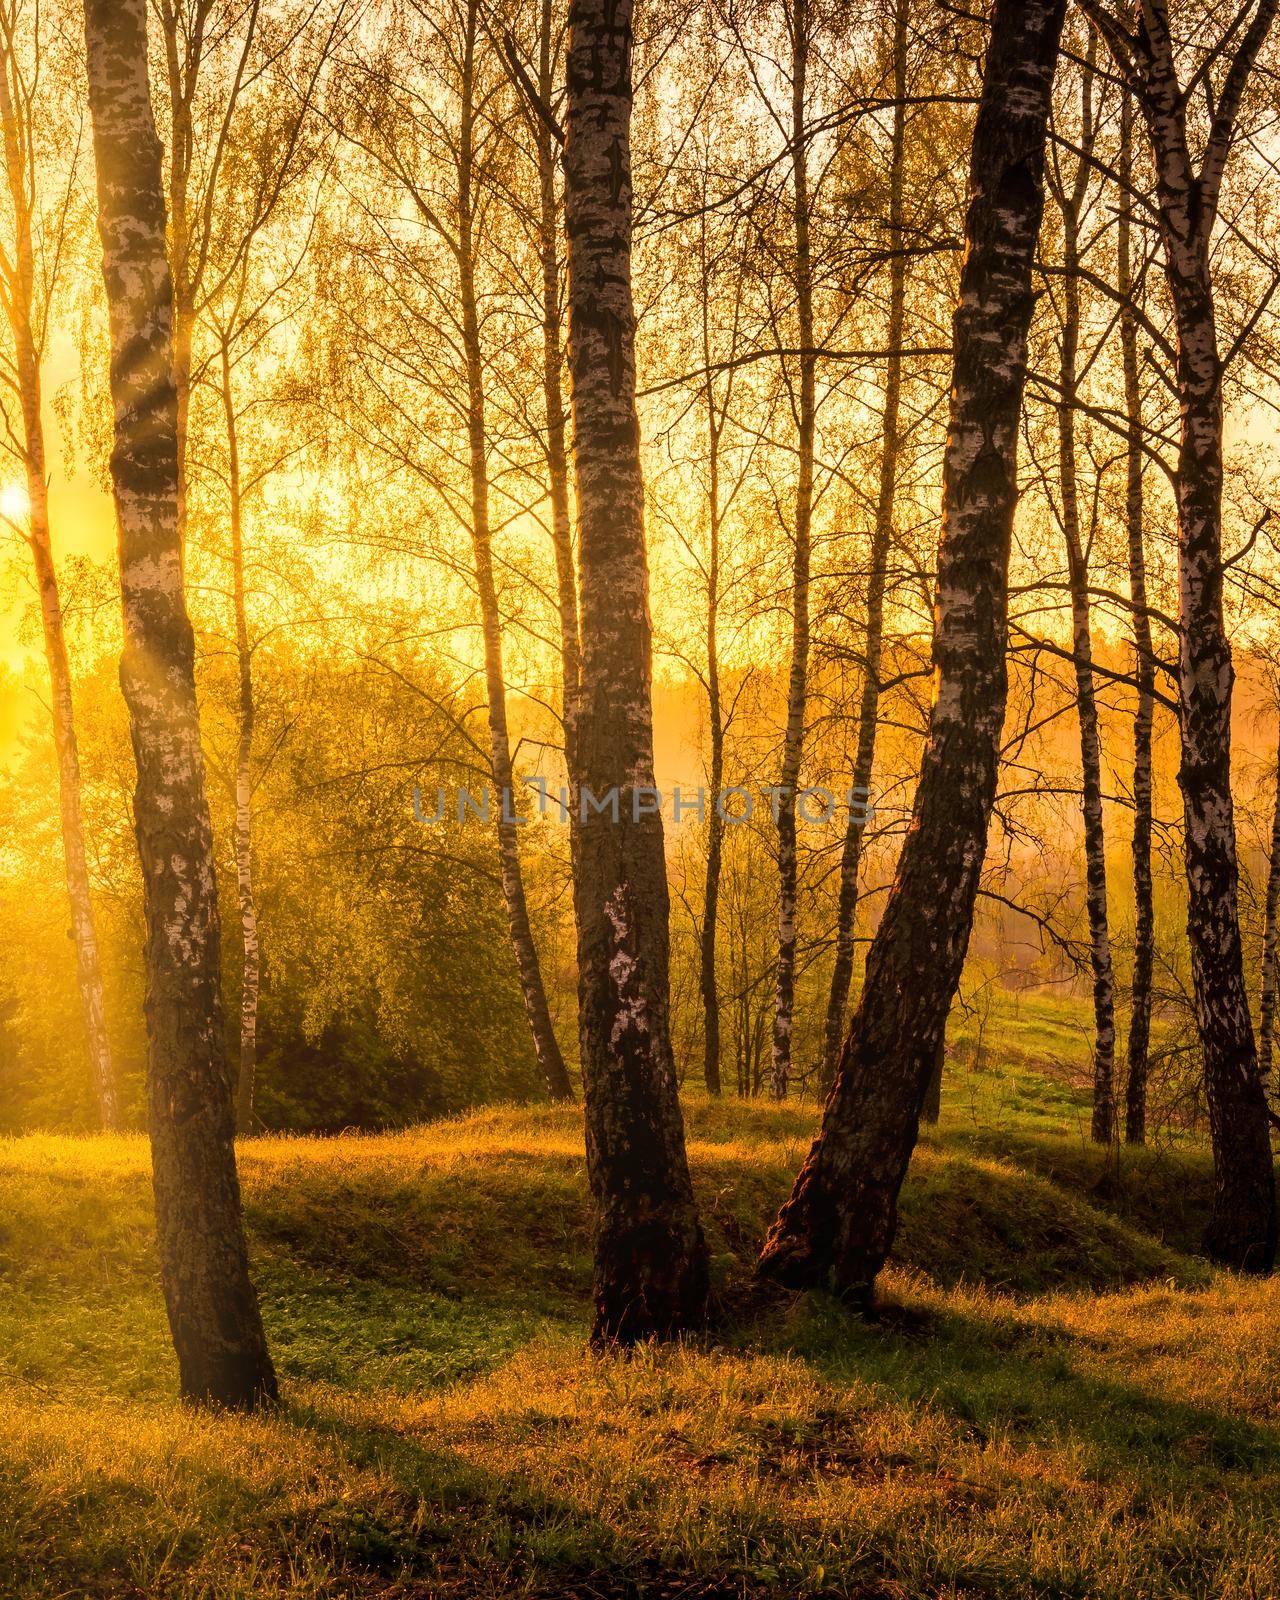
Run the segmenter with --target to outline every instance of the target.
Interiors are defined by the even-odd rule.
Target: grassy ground
[[[1280,1592],[1274,1531],[1280,1508],[1280,1292],[1211,1272],[1193,1255],[1208,1196],[1208,1162],[1193,1144],[1141,1154],[1109,1173],[1080,1133],[1081,1099],[1061,1058],[1040,1040],[1040,1069],[956,1048],[940,1125],[913,1162],[884,1320],[870,1327],[820,1299],[784,1299],[734,1320],[754,1247],[807,1145],[813,1110],[689,1104],[690,1150],[726,1316],[717,1337],[679,1349],[600,1357],[584,1351],[589,1263],[580,1126],[574,1113],[504,1108],[390,1137],[249,1141],[242,1163],[256,1269],[287,1403],[271,1419],[211,1419],[177,1407],[151,1248],[146,1146],[140,1139],[31,1137],[0,1144],[0,1595],[33,1596],[628,1596],[1245,1596],[1266,1600]]]

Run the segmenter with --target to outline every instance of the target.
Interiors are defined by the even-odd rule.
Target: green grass
[[[823,1298],[780,1298],[735,1319],[755,1247],[808,1145],[813,1108],[688,1104],[690,1151],[725,1317],[714,1338],[626,1357],[586,1352],[589,1240],[580,1126],[575,1112],[501,1107],[395,1136],[250,1140],[241,1161],[256,1271],[286,1402],[271,1418],[209,1418],[178,1407],[152,1252],[146,1144],[138,1138],[21,1138],[0,1146],[0,1595],[373,1597],[882,1596],[1270,1597],[1280,1591],[1274,1532],[1280,1508],[1280,1292],[1210,1271],[1194,1254],[1209,1195],[1209,1162],[1193,1142],[1125,1158],[1115,1174],[1081,1136],[1072,1058],[1037,1055],[1062,1001],[1002,1025],[1010,1067],[954,1050],[939,1130],[926,1136],[911,1169],[884,1319],[868,1326]]]

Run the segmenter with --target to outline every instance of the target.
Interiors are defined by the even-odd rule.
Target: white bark
[[[632,810],[634,795],[653,788],[652,652],[638,420],[635,399],[634,312],[631,290],[630,66],[632,41],[630,0],[571,0],[565,162],[570,365],[579,528],[582,676],[572,737],[574,801],[617,791],[618,815],[581,813],[575,896],[578,930],[581,1057],[584,1077],[588,1173],[596,1212],[594,1336],[600,1343],[676,1335],[704,1321],[708,1288],[707,1255],[689,1175],[669,1035],[669,906],[661,816]]]
[[[1181,433],[1175,489],[1178,517],[1181,767],[1193,977],[1215,1163],[1214,1210],[1205,1245],[1214,1260],[1243,1270],[1270,1271],[1276,1251],[1276,1197],[1268,1112],[1245,985],[1238,908],[1238,870],[1231,778],[1231,707],[1234,672],[1223,607],[1222,499],[1223,479],[1223,392],[1210,253],[1220,187],[1246,82],[1280,7],[1280,0],[1257,0],[1237,36],[1222,40],[1229,65],[1217,94],[1205,152],[1198,171],[1188,144],[1186,97],[1180,84],[1165,0],[1143,0],[1140,29],[1131,36],[1094,0],[1081,1],[1106,38],[1142,109],[1151,139],[1165,271],[1174,312]]]
[[[843,1048],[838,1076],[826,1103],[820,1132],[762,1250],[758,1271],[793,1287],[831,1286],[856,1303],[866,1303],[893,1241],[897,1202],[968,944],[995,788],[1007,693],[1008,560],[1017,495],[1017,447],[1032,304],[1031,271],[1041,221],[1046,127],[1066,0],[996,0],[974,142],[959,304],[955,313],[952,399],[943,475],[943,522],[935,606],[935,698],[911,823],[868,962],[862,1000]]]
[[[146,0],[85,0],[85,32],[105,285],[110,325],[115,444],[111,462],[117,517],[124,628],[121,682],[129,712],[137,775],[134,816],[145,893],[149,1118],[161,1277],[185,1398],[245,1410],[275,1399],[276,1382],[249,1273],[234,1149],[233,1094],[224,1034],[216,886],[194,679],[194,640],[185,604],[178,530],[177,404],[173,378],[172,293],[166,246],[161,160],[147,79]]]

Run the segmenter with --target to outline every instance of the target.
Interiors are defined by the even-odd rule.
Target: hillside
[[[19,1138],[0,1145],[0,1481],[8,1513],[0,1527],[0,1591],[7,1596],[659,1596],[1264,1596],[1280,1589],[1274,1530],[1280,1507],[1280,1291],[1212,1273],[1192,1255],[1207,1196],[1208,1164],[1198,1148],[1144,1152],[1099,1187],[1101,1158],[1080,1139],[1074,1091],[1048,1075],[954,1070],[941,1123],[914,1161],[882,1321],[870,1327],[823,1300],[759,1299],[748,1290],[752,1252],[804,1151],[813,1109],[689,1104],[690,1156],[712,1243],[722,1322],[715,1338],[684,1349],[599,1358],[584,1351],[589,1264],[581,1133],[576,1113],[503,1107],[391,1136],[250,1140],[241,1160],[256,1268],[287,1404],[268,1420],[210,1419],[178,1408],[152,1258],[146,1145],[140,1138]]]

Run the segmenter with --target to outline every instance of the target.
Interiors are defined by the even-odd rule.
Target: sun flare
[[[0,491],[0,515],[12,523],[23,523],[30,513],[30,500],[26,488],[18,483],[14,482],[5,485]]]

